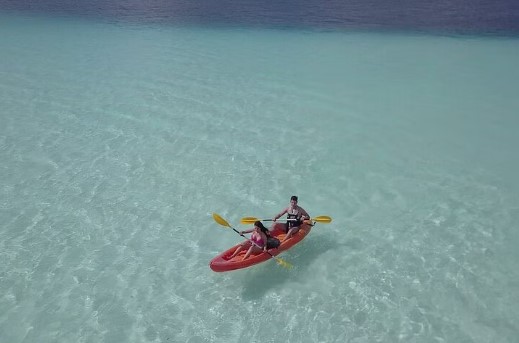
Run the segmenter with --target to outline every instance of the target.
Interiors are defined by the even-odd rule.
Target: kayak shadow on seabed
[[[285,253],[278,256],[282,258],[293,265],[293,268],[289,270],[277,265],[274,260],[266,262],[261,265],[251,269],[246,275],[246,279],[243,285],[242,298],[245,300],[256,300],[262,298],[270,289],[279,289],[282,284],[289,281],[295,281],[301,278],[310,263],[316,260],[318,256],[330,250],[334,250],[342,246],[350,246],[350,244],[340,244],[328,235],[315,235],[310,234],[306,239],[297,246],[289,251],[293,253]]]

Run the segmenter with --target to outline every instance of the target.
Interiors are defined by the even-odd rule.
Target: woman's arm
[[[266,235],[262,232],[260,232],[260,235],[264,243],[263,247],[263,251],[267,252],[267,241],[268,239]]]

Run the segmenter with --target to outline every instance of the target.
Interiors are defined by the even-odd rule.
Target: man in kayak
[[[298,232],[303,221],[310,218],[310,215],[302,207],[298,206],[298,196],[292,196],[290,200],[290,205],[278,214],[272,219],[275,223],[278,218],[279,218],[285,214],[287,214],[287,222],[286,226],[287,234],[283,241],[287,240],[294,234]]]

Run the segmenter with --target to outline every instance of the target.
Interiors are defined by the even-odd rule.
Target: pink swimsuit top
[[[260,237],[256,238],[256,236],[251,236],[251,240],[256,244],[261,247],[263,247],[264,243],[263,239]]]

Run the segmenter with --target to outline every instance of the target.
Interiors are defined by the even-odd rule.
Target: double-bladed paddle
[[[259,219],[255,217],[244,217],[240,220],[241,224],[252,224],[257,221],[273,221],[273,219]],[[313,221],[321,223],[329,223],[333,220],[332,219],[331,217],[322,215],[323,216],[319,216],[309,219]],[[280,221],[296,221],[297,219],[283,219]]]
[[[228,227],[235,231],[236,233],[245,238],[248,239],[247,237],[246,237],[229,224],[227,221],[217,214],[213,212],[213,219],[219,224],[225,227]],[[293,267],[291,264],[280,258],[271,254],[269,251],[266,251],[270,256],[276,260],[278,264],[285,268],[289,269]],[[249,240],[253,244],[259,247],[256,243],[249,239]],[[256,221],[252,221],[253,224]]]

